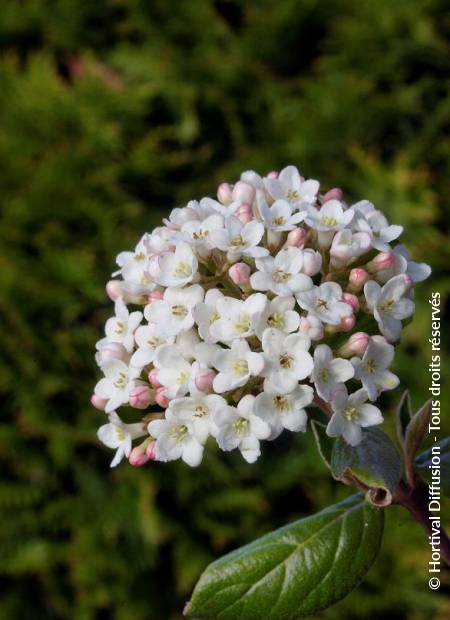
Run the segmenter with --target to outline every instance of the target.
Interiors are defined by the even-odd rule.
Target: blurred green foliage
[[[109,471],[110,454],[97,444],[95,432],[104,419],[88,402],[98,372],[93,361],[93,347],[112,308],[102,290],[120,250],[133,247],[142,232],[155,226],[169,207],[185,203],[187,199],[213,193],[219,180],[233,180],[242,169],[265,171],[292,163],[327,187],[341,185],[352,198],[368,197],[405,228],[405,239],[416,259],[433,264],[433,278],[418,288],[416,318],[406,331],[394,366],[404,384],[410,386],[415,407],[427,398],[430,318],[427,300],[432,289],[448,298],[449,134],[450,19],[446,0],[262,0],[253,3],[240,0],[95,0],[5,0],[0,6],[0,325],[0,400],[3,408],[0,423],[0,574],[2,619],[177,620],[202,567],[215,557],[298,516],[317,510],[349,493],[331,481],[314,448],[312,436],[283,437],[266,447],[258,464],[249,467],[238,456],[210,451],[198,471],[178,463]],[[420,528],[399,508],[391,508],[382,553],[363,585],[337,606],[316,617],[337,620],[388,618],[414,620],[446,618],[444,591],[432,593],[427,586],[428,547]],[[391,418],[399,389],[385,404],[386,418]]]

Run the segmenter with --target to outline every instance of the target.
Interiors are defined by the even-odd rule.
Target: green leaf
[[[450,437],[446,437],[419,455],[415,460],[415,466],[419,473],[428,483],[432,483],[433,468],[437,469],[440,477],[440,487],[443,494],[450,497]]]
[[[428,400],[411,419],[406,428],[404,447],[405,463],[407,476],[410,483],[413,484],[412,478],[414,478],[413,469],[413,465],[416,454],[422,445],[425,438],[428,434],[428,427],[431,415],[431,400]]]
[[[402,395],[396,410],[396,429],[399,442],[402,447],[404,446],[405,436],[406,429],[413,415],[412,410],[410,394],[407,389]]]
[[[402,473],[402,465],[400,455],[390,438],[383,432],[376,428],[363,429],[363,440],[356,446],[350,446],[341,437],[336,441],[331,458],[331,468],[334,477],[343,482],[356,484],[362,490],[367,491],[369,501],[377,505],[384,506],[390,504],[392,500],[392,495],[400,480]]]
[[[202,575],[185,610],[185,614],[192,618],[214,620],[292,620],[315,613],[332,605],[344,597],[357,586],[376,558],[381,542],[383,527],[383,512],[365,502],[359,493],[320,512],[279,529],[227,555],[210,565]]]
[[[315,440],[317,445],[318,451],[322,459],[328,468],[331,469],[331,456],[333,448],[334,441],[331,437],[326,434],[326,425],[319,422],[315,420],[311,420],[311,426]]]

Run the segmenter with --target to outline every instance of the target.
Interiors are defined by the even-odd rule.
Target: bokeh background
[[[449,136],[450,18],[446,0],[261,0],[255,3],[236,0],[95,0],[4,0],[0,7],[0,480],[0,618],[7,620],[177,620],[199,574],[210,560],[288,521],[318,510],[350,493],[332,481],[316,453],[311,434],[284,437],[266,446],[258,464],[249,467],[238,455],[208,451],[203,465],[195,471],[180,463],[109,469],[111,454],[97,443],[96,430],[105,418],[88,403],[97,375],[92,349],[112,308],[103,291],[118,252],[133,247],[143,232],[152,229],[171,207],[213,192],[218,181],[233,181],[244,168],[265,172],[293,163],[329,188],[340,184],[352,199],[368,198],[406,228],[404,237],[417,260],[431,263],[434,277],[417,288],[417,317],[405,331],[394,368],[411,389],[415,408],[427,398],[430,318],[428,299],[432,289],[447,297],[450,287],[448,225],[450,140]],[[449,619],[445,588],[433,593],[427,587],[428,548],[421,530],[403,510],[389,508],[384,544],[376,564],[359,589],[316,618],[335,620],[377,619],[440,620]],[[385,417],[391,421],[400,389],[384,400]]]

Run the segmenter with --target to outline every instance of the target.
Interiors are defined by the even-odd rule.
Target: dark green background
[[[263,172],[294,162],[306,175],[321,179],[324,188],[341,185],[352,199],[367,197],[405,228],[404,238],[417,259],[433,264],[433,279],[417,287],[417,317],[405,331],[394,368],[411,391],[416,408],[427,398],[430,318],[428,296],[435,289],[446,299],[450,284],[445,272],[449,262],[448,229],[450,126],[449,88],[450,62],[448,2],[435,0],[263,0],[258,2],[194,0],[95,0],[3,0],[0,7],[0,398],[2,409],[0,423],[0,618],[8,620],[176,620],[202,568],[215,557],[298,516],[311,513],[348,494],[349,490],[331,481],[314,448],[312,435],[285,435],[265,448],[258,464],[247,466],[238,455],[207,451],[205,462],[195,471],[180,463],[109,470],[110,452],[99,446],[94,433],[105,417],[88,404],[97,375],[92,352],[111,307],[103,288],[120,250],[132,248],[144,230],[151,230],[170,207],[213,192],[218,181],[235,179],[242,169],[253,168]],[[381,555],[361,587],[338,605],[316,617],[336,620],[371,619],[445,620],[445,591],[433,593],[427,587],[428,546],[419,527],[400,508],[391,508]],[[386,418],[391,421],[399,389],[383,401]]]

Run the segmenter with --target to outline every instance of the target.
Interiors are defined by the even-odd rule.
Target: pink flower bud
[[[341,331],[348,332],[346,331],[351,331],[355,325],[356,321],[355,316],[352,314],[350,315],[342,318],[340,326]]]
[[[119,280],[109,280],[106,285],[106,292],[109,298],[113,301],[117,300],[123,294],[122,289],[122,282]]]
[[[365,269],[359,268],[355,268],[350,271],[349,278],[349,286],[350,290],[356,292],[362,289],[364,285],[370,278],[368,273]]]
[[[105,408],[108,401],[94,394],[91,397],[90,401],[93,406],[98,409],[104,411]]]
[[[255,190],[253,186],[248,183],[244,181],[238,181],[234,186],[232,191],[232,195],[233,201],[237,201],[251,205],[253,203],[255,196]]]
[[[343,295],[342,300],[346,303],[352,307],[354,313],[358,313],[360,306],[358,298],[354,295],[350,293],[343,293]]]
[[[164,387],[158,387],[156,390],[155,400],[158,405],[163,408],[167,408],[169,404],[169,400],[165,394],[166,390]]]
[[[338,355],[342,357],[351,357],[355,355],[362,357],[369,343],[370,339],[369,335],[364,332],[356,332],[350,336],[348,340],[338,351]]]
[[[229,268],[228,274],[231,280],[236,284],[240,286],[249,284],[251,269],[247,264],[240,262],[241,263],[236,263]]]
[[[159,291],[152,291],[148,296],[148,302],[151,303],[158,300],[163,300],[164,294],[163,296],[163,292]]]
[[[322,339],[324,331],[323,326],[320,320],[313,315],[309,314],[305,317],[301,317],[299,325],[299,333],[306,335],[312,340],[316,341]]]
[[[245,224],[251,221],[254,217],[252,208],[249,204],[243,203],[245,204],[240,205],[237,210],[236,209],[235,216],[244,224]]]
[[[159,388],[163,385],[158,381],[157,374],[158,372],[156,368],[154,368],[149,372],[148,377],[148,379],[151,385],[152,385],[156,388]]]
[[[148,442],[146,439],[141,445],[136,447],[132,449],[128,458],[129,462],[132,466],[136,466],[138,467],[142,466],[150,460],[150,456],[147,454]]]
[[[298,227],[288,233],[286,242],[285,246],[301,247],[304,245],[307,233],[305,229]]]
[[[279,172],[277,171],[271,171],[267,174],[267,178],[270,179],[277,179],[279,175]]]
[[[302,272],[309,276],[314,276],[320,271],[322,263],[322,257],[320,253],[314,250],[308,248],[304,250],[303,257],[303,263]]]
[[[153,460],[152,461],[156,460],[156,443],[155,441],[151,441],[147,446],[146,451],[146,453],[149,458],[149,460]]]
[[[232,186],[228,183],[222,183],[218,186],[217,195],[218,200],[223,204],[227,205],[231,203],[233,199],[232,196]]]
[[[322,202],[324,203],[330,200],[337,200],[341,201],[343,197],[343,192],[341,188],[331,188],[323,197]]]
[[[376,255],[372,261],[368,265],[375,271],[379,271],[392,269],[395,264],[395,256],[393,252],[381,252]]]
[[[154,393],[149,386],[143,385],[138,385],[130,391],[129,402],[130,406],[139,409],[144,409],[148,407],[153,401]]]
[[[210,389],[212,385],[214,378],[216,374],[214,370],[208,368],[204,369],[200,369],[195,378],[195,385],[197,389],[204,392]]]

